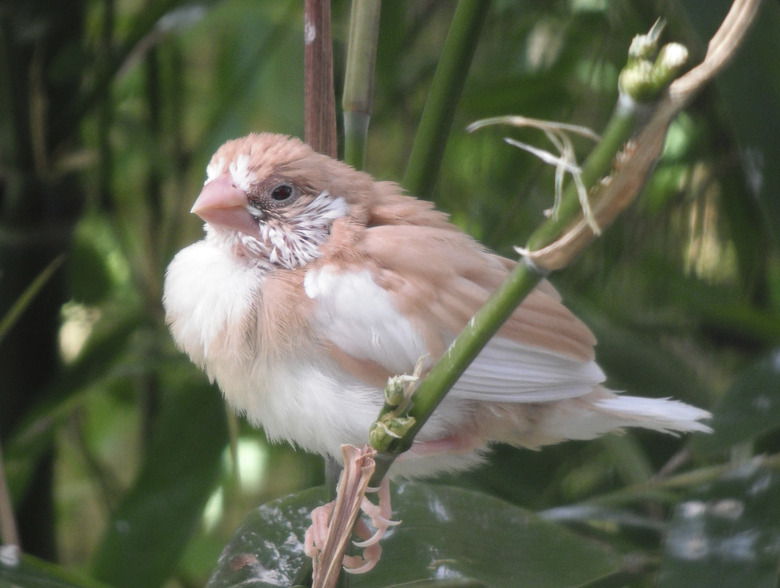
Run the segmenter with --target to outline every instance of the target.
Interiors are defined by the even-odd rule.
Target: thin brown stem
[[[0,536],[3,545],[20,545],[20,541],[11,499],[10,492],[5,474],[4,465],[2,454],[2,447],[0,447]]]
[[[314,149],[333,158],[337,157],[335,102],[333,75],[333,63],[330,21],[330,0],[305,0],[304,17],[304,88],[305,110],[305,140]]]

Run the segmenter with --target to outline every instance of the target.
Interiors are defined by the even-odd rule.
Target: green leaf
[[[694,495],[677,507],[670,526],[657,584],[666,588],[701,586],[712,588],[742,586],[753,588],[775,588],[778,584],[778,563],[780,559],[780,474],[773,469],[763,468],[752,462],[732,471],[714,482],[703,485]]]
[[[405,482],[393,488],[393,519],[402,520],[401,525],[390,530],[382,541],[383,553],[380,563],[367,575],[349,577],[353,588],[394,585],[426,580],[473,581],[466,585],[554,587],[577,586],[616,572],[621,562],[615,553],[558,525],[546,521],[535,514],[486,495],[461,489],[415,482]],[[223,554],[206,588],[218,588],[238,585],[256,588],[289,584],[305,560],[301,541],[305,530],[310,524],[311,509],[325,502],[325,489],[317,488],[279,499],[252,512],[236,531]]]
[[[14,546],[5,546],[0,553],[0,588],[109,588],[103,584],[91,579],[78,576],[72,572],[54,564],[48,563],[28,555],[19,555],[13,552]]]
[[[698,435],[693,439],[692,448],[696,451],[709,453],[727,449],[738,443],[750,440],[771,430],[776,430],[780,424],[780,351],[776,351],[738,374],[713,410],[714,417],[709,423],[715,432],[711,435]]]
[[[140,474],[113,516],[95,559],[94,572],[96,577],[115,586],[148,588],[161,585],[171,573],[201,515],[206,502],[217,480],[222,452],[227,442],[227,431],[223,401],[216,390],[201,379],[195,384],[182,377],[177,391],[165,394]]]

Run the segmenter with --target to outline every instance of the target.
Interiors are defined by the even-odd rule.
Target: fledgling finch
[[[176,343],[219,386],[228,402],[274,440],[285,440],[305,450],[340,459],[342,444],[363,445],[383,402],[387,377],[412,373],[421,356],[431,366],[516,263],[493,254],[454,226],[432,204],[403,194],[397,183],[382,182],[315,151],[295,138],[273,134],[254,134],[223,144],[208,165],[206,182],[191,211],[205,220],[205,238],[178,252],[168,268],[163,292],[167,320]],[[630,426],[669,432],[710,431],[702,422],[710,413],[675,400],[642,398],[618,394],[601,386],[605,376],[594,360],[595,337],[562,303],[552,286],[545,282],[532,292],[457,382],[419,434],[413,448],[392,466],[395,474],[420,477],[470,467],[479,462],[490,444],[503,443],[533,448],[570,439],[589,439]]]

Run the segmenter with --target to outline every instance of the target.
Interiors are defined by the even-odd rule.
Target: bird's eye
[[[249,197],[250,203],[257,208],[267,211],[284,208],[295,202],[303,193],[299,187],[292,183],[285,181],[283,182],[266,184],[255,187]]]
[[[282,203],[288,200],[293,196],[294,190],[292,186],[288,184],[281,184],[273,189],[271,193],[271,197],[274,201],[278,203]]]

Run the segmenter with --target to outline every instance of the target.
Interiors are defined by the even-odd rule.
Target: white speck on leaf
[[[761,395],[754,398],[751,403],[756,410],[760,412],[764,412],[771,408],[772,403],[771,399],[765,396]]]
[[[696,500],[692,501],[688,501],[681,505],[681,515],[687,519],[697,517],[702,515],[706,510],[706,506],[704,502]]]
[[[722,541],[718,547],[717,552],[720,557],[721,561],[733,561],[737,562],[754,561],[757,559],[757,544],[760,539],[760,532],[755,529],[751,529],[726,538]]]
[[[709,549],[706,538],[703,534],[693,534],[680,544],[681,549],[677,553],[687,560],[695,560],[703,558],[709,553]]]

